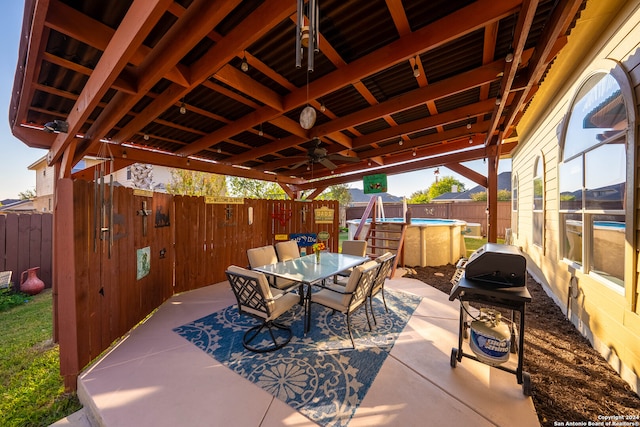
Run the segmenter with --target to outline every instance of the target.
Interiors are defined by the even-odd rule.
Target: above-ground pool
[[[468,228],[466,222],[457,220],[442,219],[413,218],[405,233],[404,250],[404,263],[408,266],[437,266],[456,263],[460,257],[466,256],[466,249],[463,232]],[[403,218],[388,218],[383,220],[376,219],[376,230],[384,230],[386,223],[402,222]],[[355,233],[361,220],[348,220],[347,224],[349,229],[349,239],[353,239]],[[368,230],[371,220],[369,219],[362,230],[360,239],[364,239]]]

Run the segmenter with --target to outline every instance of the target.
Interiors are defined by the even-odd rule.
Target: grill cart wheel
[[[530,396],[532,395],[531,380],[530,375],[527,371],[522,373],[523,379],[523,394],[526,396]]]
[[[450,361],[450,365],[452,368],[456,368],[457,362],[457,348],[452,348]]]

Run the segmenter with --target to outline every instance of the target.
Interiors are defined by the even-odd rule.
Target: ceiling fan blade
[[[360,158],[352,156],[346,156],[339,154],[331,154],[326,157],[331,160],[335,160],[345,162],[360,162],[361,160]]]
[[[337,167],[337,165],[330,161],[330,160],[326,158],[322,158],[317,161],[320,163],[324,166],[330,170],[335,170]]]
[[[301,162],[300,162],[290,167],[290,169],[296,169],[301,167],[307,164],[308,164],[308,160],[306,160]]]

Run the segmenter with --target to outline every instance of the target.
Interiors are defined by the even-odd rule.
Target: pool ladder
[[[367,240],[367,255],[373,259],[388,251],[398,255],[395,260],[389,277],[393,277],[398,263],[400,257],[404,265],[403,246],[407,222],[378,222],[376,218],[378,212],[380,217],[384,219],[383,207],[381,198],[372,197],[364,212],[359,225],[354,235],[354,240]],[[362,231],[366,222],[371,214],[371,212],[374,212],[368,231],[364,239],[361,239]]]

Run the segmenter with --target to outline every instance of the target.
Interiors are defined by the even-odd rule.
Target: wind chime
[[[309,0],[307,12],[308,20],[308,25],[305,21],[304,10],[305,9],[304,0],[297,0],[296,41],[296,68],[302,68],[303,47],[307,47],[307,72],[313,72],[314,68],[314,54],[319,52],[319,9],[318,0]]]
[[[113,243],[113,219],[114,215],[113,208],[113,194],[114,188],[113,183],[114,159],[107,143],[102,144],[98,156],[102,161],[94,168],[94,187],[93,228],[94,252],[97,253],[99,241],[108,241],[108,257],[111,258],[111,254]],[[109,173],[109,188],[105,190],[105,175]]]
[[[308,100],[309,73],[314,71],[314,54],[319,51],[319,9],[318,0],[309,0],[307,6],[308,24],[305,20],[304,0],[297,0],[297,7],[296,34],[296,68],[302,68],[302,57],[304,52],[303,48],[307,47],[307,98]],[[308,104],[301,112],[299,121],[302,128],[308,130],[314,125],[316,118],[316,110]]]

